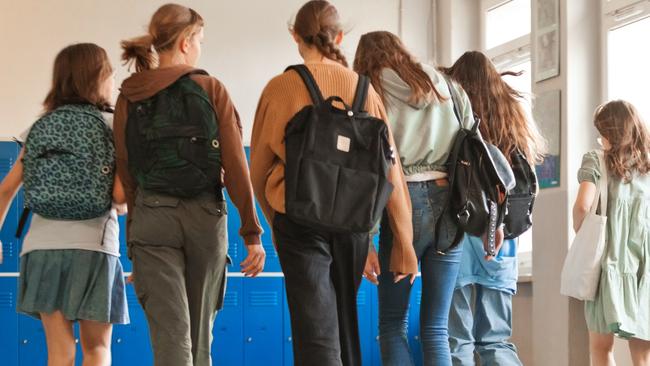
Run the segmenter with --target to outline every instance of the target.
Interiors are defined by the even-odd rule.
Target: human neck
[[[300,52],[305,64],[314,63],[319,63],[338,64],[338,62],[330,59],[326,57],[315,47],[309,47],[305,45],[302,48],[301,52]]]
[[[167,53],[163,53],[158,55],[159,63],[159,68],[163,68],[168,67],[180,65],[188,65],[183,54],[175,52],[169,52]]]

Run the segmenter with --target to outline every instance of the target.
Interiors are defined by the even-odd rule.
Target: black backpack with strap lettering
[[[514,177],[508,161],[498,148],[484,141],[479,132],[478,127],[481,121],[475,117],[474,124],[471,129],[467,129],[462,126],[462,117],[457,108],[459,104],[459,98],[450,81],[446,79],[451,95],[455,116],[461,125],[452,145],[447,164],[450,187],[449,196],[446,208],[458,227],[456,236],[451,247],[457,245],[462,239],[465,233],[479,237],[486,235],[488,244],[487,255],[496,256],[496,230],[504,222],[508,192],[514,185]],[[438,248],[438,251],[443,253],[450,248]]]
[[[380,219],[393,187],[388,178],[389,169],[394,162],[394,155],[389,142],[388,128],[385,122],[369,115],[364,109],[369,85],[368,77],[360,75],[353,106],[346,105],[341,97],[334,96],[324,99],[312,75],[305,65],[297,65],[286,68],[298,73],[306,85],[313,103],[300,110],[288,123],[285,130],[286,163],[285,172],[285,191],[286,214],[291,220],[314,228],[337,232],[369,232]],[[342,105],[343,109],[336,107],[334,103]]]

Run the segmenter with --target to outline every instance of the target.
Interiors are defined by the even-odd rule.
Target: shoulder
[[[211,93],[216,93],[218,94],[226,90],[225,85],[217,78],[213,76],[206,74],[195,73],[190,76],[191,79],[202,87],[206,92]]]
[[[578,179],[580,183],[587,181],[593,183],[597,183],[602,173],[600,167],[599,152],[595,150],[587,152],[583,156],[581,166],[578,172]]]

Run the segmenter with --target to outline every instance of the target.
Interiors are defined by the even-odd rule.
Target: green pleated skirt
[[[51,313],[59,310],[70,321],[87,320],[116,324],[125,324],[129,322],[123,270],[118,257],[99,252],[86,250],[64,249],[66,250],[38,250],[27,253],[21,259],[17,311],[38,318],[40,313]]]

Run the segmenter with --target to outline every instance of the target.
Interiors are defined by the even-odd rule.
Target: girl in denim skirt
[[[110,349],[112,324],[124,324],[129,322],[123,272],[119,257],[119,229],[116,209],[111,208],[111,198],[118,203],[124,201],[120,181],[114,181],[114,149],[110,131],[104,112],[110,111],[110,100],[113,88],[113,71],[105,50],[94,44],[73,44],[63,49],[56,57],[51,90],[44,102],[44,114],[37,123],[44,134],[35,133],[35,125],[21,137],[27,142],[16,163],[0,185],[0,216],[3,222],[13,198],[27,177],[31,164],[51,164],[46,159],[71,159],[79,164],[66,164],[63,168],[44,171],[40,179],[49,182],[48,191],[54,201],[63,201],[69,214],[86,210],[89,201],[68,194],[78,188],[81,181],[65,182],[56,179],[66,175],[92,177],[82,171],[97,158],[96,151],[104,151],[107,162],[102,169],[104,184],[88,180],[88,189],[101,196],[105,205],[90,218],[75,220],[41,215],[34,210],[31,225],[22,246],[17,311],[41,319],[45,331],[49,364],[73,365],[75,357],[75,338],[72,324],[77,321],[80,326],[80,338],[85,364],[111,365]],[[52,144],[42,149],[53,134],[58,134],[59,141],[83,141],[87,149],[83,156]],[[25,195],[48,197],[41,191],[36,193],[26,180]]]

